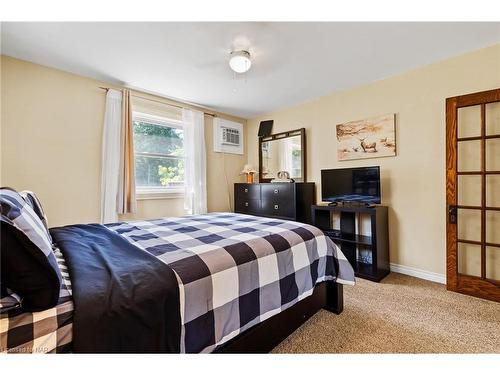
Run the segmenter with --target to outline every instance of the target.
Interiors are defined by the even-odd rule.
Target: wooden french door
[[[447,289],[454,291],[500,302],[500,89],[448,98],[446,102],[446,146],[447,182],[446,189],[448,214],[447,219]]]

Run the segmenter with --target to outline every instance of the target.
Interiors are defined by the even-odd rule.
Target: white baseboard
[[[397,264],[393,263],[390,263],[390,269],[391,271],[423,279],[443,284],[446,284],[446,276],[443,274],[432,272],[411,267]]]

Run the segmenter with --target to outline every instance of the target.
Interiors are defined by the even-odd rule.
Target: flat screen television
[[[372,167],[347,168],[337,169],[329,169],[321,171],[321,185],[322,201],[329,202],[357,202],[370,204],[381,203],[380,182],[380,169],[378,165]]]

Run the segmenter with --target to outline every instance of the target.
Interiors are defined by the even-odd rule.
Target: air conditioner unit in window
[[[230,128],[222,127],[222,143],[228,145],[239,146],[240,142],[240,134],[239,130],[232,128]]]
[[[239,154],[243,154],[243,124],[219,118],[214,118],[214,151],[218,152]]]

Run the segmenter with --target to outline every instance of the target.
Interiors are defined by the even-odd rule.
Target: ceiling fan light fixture
[[[244,73],[248,71],[250,69],[251,65],[250,53],[247,51],[234,51],[229,55],[231,56],[229,62],[230,67],[234,72],[239,73]]]

